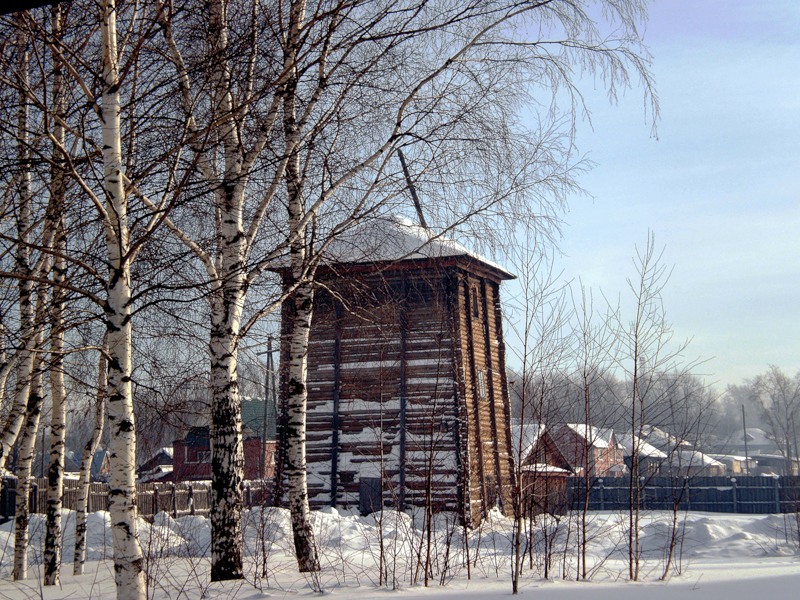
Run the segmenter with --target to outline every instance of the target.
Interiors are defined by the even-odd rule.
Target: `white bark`
[[[43,381],[42,353],[31,350],[31,370],[26,378],[28,393],[26,401],[25,421],[21,439],[18,445],[17,483],[16,498],[14,559],[13,576],[15,580],[24,580],[27,576],[28,527],[29,519],[29,508],[28,501],[31,484],[31,475],[36,441],[43,402]],[[43,346],[45,316],[48,308],[49,294],[50,289],[47,280],[50,270],[50,255],[46,253],[35,271],[41,281],[35,289],[36,303],[33,320],[34,334],[29,342],[35,350]],[[48,248],[52,242],[52,225],[46,218],[45,223],[45,237],[43,247]]]
[[[64,173],[55,165],[52,169],[48,222],[55,228],[53,267],[53,294],[50,318],[51,337],[50,366],[51,412],[50,441],[50,457],[47,475],[47,518],[44,558],[44,585],[58,585],[60,580],[62,522],[61,521],[65,451],[66,417],[66,390],[64,380],[64,346],[65,328],[64,324],[65,294],[60,285],[66,281],[66,238],[63,214],[65,188]],[[61,124],[64,119],[63,79],[59,61],[54,59],[52,89],[52,106],[56,117],[53,134],[57,144],[53,151],[54,158],[58,158],[58,146],[63,146],[64,130]],[[59,38],[61,30],[61,7],[53,7],[52,20],[54,37]]]
[[[307,368],[308,343],[313,312],[313,288],[310,283],[302,283],[307,269],[306,260],[305,209],[303,201],[303,183],[299,155],[301,133],[297,118],[296,94],[297,90],[297,75],[296,61],[301,27],[305,17],[305,1],[292,2],[290,10],[290,21],[287,35],[285,67],[290,74],[285,87],[283,108],[285,149],[287,155],[286,176],[288,203],[288,217],[290,232],[295,235],[290,245],[290,262],[293,285],[299,286],[283,306],[290,316],[289,341],[288,390],[284,437],[286,448],[285,472],[288,502],[291,518],[296,556],[300,572],[314,572],[320,569],[311,523],[307,487],[306,456]]]
[[[73,575],[83,575],[86,551],[87,516],[91,479],[91,465],[102,435],[105,416],[105,406],[107,391],[107,371],[108,367],[106,358],[107,346],[104,342],[98,363],[98,375],[94,425],[91,436],[84,447],[80,465],[78,484],[78,494],[76,510],[75,543],[73,562]]]
[[[210,431],[212,455],[212,497],[210,514],[212,538],[212,554],[211,581],[243,578],[243,543],[241,523],[244,465],[240,398],[238,386],[237,363],[242,310],[246,291],[246,238],[243,226],[244,190],[247,176],[243,173],[231,93],[231,78],[226,59],[228,48],[226,5],[222,0],[214,0],[209,7],[209,41],[215,62],[212,72],[215,106],[223,149],[224,170],[220,184],[216,190],[218,252],[217,265],[217,280],[212,283],[212,306],[210,340],[212,402]]]
[[[285,471],[288,502],[291,518],[296,556],[300,572],[310,572],[319,571],[320,567],[310,521],[310,508],[308,503],[305,441],[306,437],[307,383],[307,351],[313,307],[313,290],[307,285],[302,285],[287,302],[292,321],[290,328],[288,378],[288,390],[284,437],[286,445],[286,459]]]
[[[135,479],[135,451],[136,445],[131,378],[132,331],[131,326],[130,250],[127,218],[127,195],[123,182],[120,118],[120,103],[115,0],[104,0],[102,29],[103,55],[102,138],[107,220],[105,224],[109,271],[105,311],[108,351],[108,422],[110,431],[109,448],[111,467],[109,486],[109,511],[111,516],[117,596],[119,600],[144,600],[146,593],[142,553],[138,538]]]
[[[55,297],[51,318],[51,349],[50,382],[51,395],[50,456],[47,478],[47,525],[44,556],[45,568],[44,585],[58,585],[61,559],[61,521],[65,452],[66,416],[66,391],[64,379],[64,362],[63,358],[64,344],[63,294],[57,286],[53,292]],[[64,279],[66,268],[63,258],[59,258],[54,267],[54,280],[56,284]],[[58,224],[57,236],[61,239],[56,248],[63,250],[63,221]]]
[[[17,364],[16,381],[12,403],[0,436],[0,472],[4,472],[9,455],[16,441],[25,418],[25,413],[30,387],[30,379],[33,368],[35,342],[33,296],[33,287],[30,244],[32,218],[31,213],[31,184],[29,140],[28,107],[26,91],[29,85],[29,54],[27,49],[28,39],[21,22],[22,16],[16,16],[19,23],[16,42],[19,54],[19,104],[17,116],[18,160],[23,167],[19,188],[19,209],[17,217],[17,236],[15,273],[18,277],[19,309],[19,332],[22,343]]]
[[[18,447],[19,457],[17,475],[14,556],[13,576],[14,580],[23,580],[27,578],[28,525],[30,516],[29,503],[29,495],[31,487],[31,474],[36,441],[43,400],[42,375],[39,369],[41,363],[37,359],[36,372],[32,378],[23,434]]]
[[[241,409],[237,374],[238,332],[242,303],[224,292],[221,299],[214,298],[210,347],[211,359],[212,413],[211,417],[212,469],[212,497],[210,514],[212,538],[212,567],[211,576],[213,581],[243,578],[241,517],[244,462],[242,434]]]

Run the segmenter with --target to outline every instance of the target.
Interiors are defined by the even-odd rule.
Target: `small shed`
[[[155,453],[137,468],[137,481],[141,483],[159,481],[172,481],[173,477],[173,447],[164,447],[155,452]]]
[[[526,515],[531,515],[543,513],[562,514],[566,512],[568,506],[567,493],[567,478],[573,474],[571,466],[558,448],[544,424],[527,422],[512,425],[512,445],[514,449],[515,459],[519,460],[523,505]]]
[[[360,507],[364,512],[386,506],[399,508],[431,502],[436,509],[456,510],[473,523],[494,506],[510,511],[513,471],[500,296],[500,282],[514,277],[509,272],[453,241],[401,219],[375,218],[361,225],[329,246],[326,263],[317,270],[314,312],[308,349],[308,400],[306,448],[309,501],[312,507]],[[281,365],[287,365],[288,345],[283,335]],[[283,373],[282,406],[286,398],[286,377]]]

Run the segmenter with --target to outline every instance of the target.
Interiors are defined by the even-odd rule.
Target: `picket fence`
[[[640,478],[641,489],[640,507],[645,510],[689,510],[713,512],[751,514],[794,513],[800,511],[800,476],[772,476],[698,477],[685,478],[659,477]],[[627,510],[630,504],[630,479],[626,477],[612,478],[595,478],[590,480],[588,510]],[[584,506],[586,483],[583,478],[575,477],[567,479],[568,506],[578,509]]]
[[[207,515],[209,511],[211,493],[210,482],[182,482],[180,483],[147,483],[137,484],[137,503],[139,515],[146,518],[151,518],[157,513],[162,511],[170,513],[174,517],[191,514]],[[246,508],[271,503],[272,480],[255,480],[245,482],[243,503]],[[16,505],[16,478],[3,478],[0,493],[0,517],[4,520],[13,517]],[[46,513],[46,494],[47,478],[32,479],[29,504],[32,513]],[[88,512],[108,510],[108,485],[104,483],[91,483],[90,488]],[[74,510],[77,506],[78,494],[77,480],[64,480],[63,508]]]

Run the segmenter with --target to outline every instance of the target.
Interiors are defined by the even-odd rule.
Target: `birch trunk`
[[[62,525],[61,521],[65,452],[66,414],[66,393],[64,379],[64,324],[63,315],[64,309],[63,294],[59,288],[55,287],[53,292],[54,300],[51,318],[51,350],[50,381],[52,409],[50,436],[50,457],[47,475],[47,517],[44,558],[44,585],[58,585],[60,573]],[[58,240],[55,248],[63,253],[54,266],[54,282],[64,281],[66,265],[63,259],[64,235],[63,222],[59,222],[57,232]]]
[[[111,516],[117,596],[119,600],[145,599],[146,593],[142,553],[138,538],[135,479],[135,450],[136,444],[131,379],[131,357],[132,347],[129,231],[127,221],[127,197],[123,182],[120,120],[120,102],[116,28],[116,8],[114,0],[104,0],[102,29],[103,37],[103,54],[102,137],[104,172],[104,188],[106,195],[106,219],[105,223],[109,273],[105,311],[105,320],[108,349],[108,423],[110,431],[109,448],[111,468],[109,486],[109,511]]]
[[[296,556],[300,572],[317,572],[320,568],[311,525],[307,486],[306,458],[307,364],[308,345],[313,309],[313,286],[303,282],[306,270],[306,234],[302,223],[305,213],[302,176],[298,151],[300,134],[296,113],[297,74],[294,67],[290,67],[293,71],[287,82],[284,94],[284,136],[288,158],[286,169],[288,219],[291,234],[295,235],[290,246],[290,260],[293,284],[300,284],[287,302],[289,310],[289,355],[286,417],[285,422],[286,459],[285,472],[288,502],[291,518]],[[292,3],[288,37],[286,65],[295,65],[299,41],[299,31],[304,18],[305,2]]]
[[[41,364],[37,359],[35,368],[36,372],[32,377],[23,434],[18,447],[19,457],[17,476],[14,555],[13,580],[23,580],[27,578],[28,532],[28,526],[30,517],[29,498],[31,486],[31,474],[42,404],[43,404]]]
[[[61,517],[64,473],[66,408],[66,393],[64,379],[64,345],[65,329],[64,325],[65,295],[61,286],[66,280],[66,239],[63,215],[64,209],[65,182],[63,172],[55,165],[51,171],[51,199],[49,209],[49,221],[54,224],[55,234],[52,246],[55,250],[53,258],[53,294],[50,318],[51,338],[50,380],[51,396],[50,458],[48,471],[46,532],[44,555],[44,585],[58,585],[60,581],[62,522]],[[52,106],[56,116],[53,135],[59,145],[63,145],[64,130],[61,124],[64,120],[63,78],[59,61],[54,59],[52,79]],[[54,38],[60,39],[61,27],[61,8],[55,5],[52,10],[52,26]],[[57,146],[53,151],[54,159],[58,158]]]
[[[94,426],[90,438],[84,447],[80,467],[78,483],[78,494],[76,510],[76,521],[75,544],[73,560],[73,575],[82,575],[84,570],[86,547],[87,516],[91,479],[91,467],[94,454],[98,447],[102,435],[105,416],[105,406],[107,390],[107,361],[106,356],[107,346],[104,342],[98,363],[98,378]]]
[[[22,342],[16,374],[16,382],[11,407],[4,423],[0,441],[0,472],[5,471],[8,458],[16,441],[25,418],[26,406],[30,390],[30,378],[33,370],[34,354],[33,280],[29,277],[31,273],[30,229],[32,221],[31,214],[31,185],[28,113],[26,91],[29,87],[29,54],[27,49],[28,39],[21,21],[22,15],[17,15],[18,26],[16,42],[19,54],[19,106],[17,114],[17,136],[18,144],[17,159],[22,168],[19,190],[19,209],[17,217],[17,240],[15,262],[15,270],[19,277],[18,281],[20,338]]]
[[[50,255],[45,254],[35,272],[40,280],[36,287],[36,306],[33,319],[34,334],[29,342],[31,346],[31,370],[27,377],[29,391],[26,404],[24,429],[18,446],[19,458],[17,469],[17,479],[14,559],[13,576],[15,580],[23,580],[27,578],[27,564],[29,511],[29,498],[33,460],[43,401],[43,381],[42,352],[35,351],[43,346],[43,331],[48,305],[50,289],[47,280],[50,273]],[[42,246],[47,249],[52,243],[52,224],[46,217],[44,226],[45,236]]]
[[[212,498],[210,507],[212,564],[211,581],[243,578],[243,541],[241,525],[244,467],[241,413],[237,365],[242,309],[247,290],[246,267],[247,238],[243,225],[244,193],[247,177],[242,171],[239,137],[234,116],[231,76],[227,61],[228,45],[228,28],[225,1],[213,0],[209,6],[209,41],[215,63],[212,72],[216,116],[219,124],[218,131],[223,150],[224,171],[215,193],[218,218],[217,229],[218,242],[217,279],[213,282],[211,324],[209,348],[211,361],[210,370],[212,397],[210,434],[212,455]]]
[[[210,508],[212,554],[211,581],[243,578],[242,538],[241,519],[244,462],[241,414],[241,401],[239,395],[237,369],[238,340],[243,292],[236,289],[238,276],[232,280],[226,279],[213,302],[210,348],[211,359],[212,413],[210,433],[212,454],[212,500]],[[234,241],[223,235],[226,250],[223,254],[223,263],[228,263],[225,259],[236,247],[227,244]]]
[[[308,285],[300,286],[290,300],[292,321],[290,327],[287,407],[285,423],[286,455],[285,473],[288,502],[291,518],[296,556],[300,572],[310,572],[319,571],[320,567],[310,521],[310,509],[308,503],[305,442],[306,436],[307,382],[307,350],[313,307],[313,292]]]

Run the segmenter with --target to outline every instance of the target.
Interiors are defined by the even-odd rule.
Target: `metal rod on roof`
[[[397,152],[407,184],[410,193],[419,219],[420,225],[427,229],[427,225],[418,196],[410,175],[404,155],[401,149],[398,147]]]

